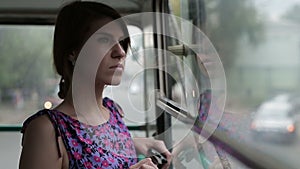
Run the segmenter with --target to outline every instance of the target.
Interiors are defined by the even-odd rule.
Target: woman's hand
[[[131,166],[130,169],[158,169],[156,165],[154,164],[150,158],[145,158],[147,159],[144,159],[140,161],[134,165]]]
[[[163,169],[167,169],[169,166],[171,162],[171,158],[172,156],[171,154],[166,147],[163,141],[159,140],[156,140],[152,138],[133,138],[133,141],[136,149],[138,153],[142,154],[146,156],[152,155],[150,153],[149,155],[149,150],[153,149],[160,153],[167,158],[167,162],[163,167]]]

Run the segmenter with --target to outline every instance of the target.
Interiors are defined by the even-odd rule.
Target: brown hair
[[[60,90],[58,94],[60,98],[64,99],[69,89],[71,83],[74,66],[73,65],[69,58],[70,55],[75,52],[79,52],[82,47],[91,34],[87,34],[91,32],[90,27],[94,21],[105,18],[110,18],[114,20],[119,18],[118,22],[121,26],[123,30],[125,37],[130,37],[125,23],[121,18],[120,14],[112,8],[106,5],[100,3],[94,2],[89,2],[75,1],[63,7],[60,11],[57,17],[55,26],[54,37],[53,51],[54,61],[54,65],[57,72],[61,77],[60,86]],[[130,40],[131,39],[127,38],[123,40],[122,46],[126,53],[130,44]]]

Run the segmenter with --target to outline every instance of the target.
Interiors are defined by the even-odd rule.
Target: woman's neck
[[[94,125],[98,125],[103,123],[107,121],[109,117],[109,112],[103,105],[103,100],[102,95],[104,87],[100,86],[99,86],[95,88],[95,92],[92,92],[92,90],[81,90],[73,91],[72,91],[71,87],[67,95],[62,104],[55,108],[56,109],[65,113],[79,120],[79,121]],[[82,89],[86,89],[88,88],[84,88]]]

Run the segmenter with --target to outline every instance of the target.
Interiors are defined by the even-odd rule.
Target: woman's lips
[[[109,69],[112,69],[123,70],[124,68],[123,64],[115,64],[117,65],[110,66]]]

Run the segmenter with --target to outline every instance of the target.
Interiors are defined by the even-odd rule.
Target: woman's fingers
[[[163,141],[159,140],[156,140],[153,148],[160,153],[163,154],[167,161],[168,162],[164,165],[163,165],[162,169],[166,169],[169,168],[172,158],[172,155],[166,147]]]
[[[138,169],[154,169],[154,167],[146,164],[144,164]],[[156,168],[158,169],[157,166]]]
[[[144,159],[140,161],[134,165],[131,166],[130,169],[158,169],[156,165],[154,164],[150,158],[145,158],[147,159]]]
[[[156,164],[160,167],[161,165],[163,169],[165,169],[169,168],[172,158],[172,156],[168,149],[166,147],[163,141],[159,140],[156,140],[152,138],[135,138],[134,140],[135,146],[138,152],[143,154],[149,157],[153,158],[154,162],[153,160],[152,163],[158,163]]]

